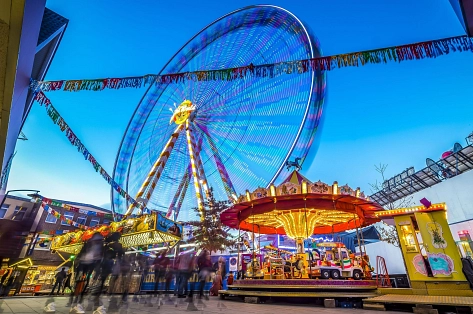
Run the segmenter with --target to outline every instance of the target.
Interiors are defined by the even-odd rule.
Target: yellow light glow
[[[247,201],[251,201],[251,196],[249,191],[247,189],[246,193],[246,197]]]
[[[201,192],[201,188],[199,184],[199,177],[196,165],[194,152],[193,147],[193,138],[190,129],[189,121],[187,119],[186,124],[186,131],[188,147],[189,155],[191,163],[191,169],[194,181],[194,186],[195,188],[198,207],[202,214],[203,210],[204,211],[202,194]],[[203,215],[201,215],[201,219],[203,219]]]
[[[29,267],[34,265],[33,264],[30,258],[26,258],[28,259],[22,259],[24,260],[18,261],[18,262],[11,265],[9,266],[12,267],[23,263],[27,263],[29,265],[25,267]],[[19,267],[21,267],[20,265]]]
[[[272,183],[270,186],[270,195],[272,196],[276,196],[276,189],[274,185]]]
[[[307,187],[307,183],[308,182],[304,181],[302,183],[302,194],[307,194],[308,190]]]
[[[407,208],[402,208],[393,210],[389,210],[381,211],[375,213],[376,216],[390,216],[396,214],[405,214],[417,212],[428,212],[434,210],[444,210],[446,213],[447,209],[445,203],[438,203],[440,204],[435,204],[427,208],[423,206],[418,206]]]
[[[287,235],[291,238],[295,239],[302,238],[304,239],[310,237],[317,226],[331,226],[340,223],[345,223],[354,219],[353,213],[347,213],[342,211],[332,210],[302,209],[298,210],[275,210],[268,213],[253,215],[247,218],[247,222],[258,225],[262,225],[275,228],[283,227]],[[358,218],[356,214],[354,218]]]
[[[190,100],[184,100],[173,112],[173,114],[170,120],[170,123],[174,122],[179,125],[182,124],[187,121],[191,114],[196,108],[195,107]]]

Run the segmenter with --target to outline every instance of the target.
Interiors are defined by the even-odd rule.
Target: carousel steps
[[[255,290],[253,289],[266,290],[270,289],[283,290],[328,290],[326,289],[335,290],[371,290],[375,291],[377,288],[376,281],[372,280],[334,280],[330,279],[326,280],[316,279],[285,279],[277,280],[279,279],[267,280],[250,280],[236,280],[233,284],[228,286],[228,290],[244,290],[248,289]]]
[[[219,296],[230,296],[265,297],[278,297],[285,298],[283,297],[316,298],[341,298],[339,297],[348,298],[371,298],[377,296],[376,292],[349,292],[329,291],[311,292],[289,291],[261,291],[239,290],[219,290]]]

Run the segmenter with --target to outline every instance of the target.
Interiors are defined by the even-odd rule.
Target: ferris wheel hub
[[[194,104],[189,100],[184,100],[173,112],[173,114],[170,120],[170,124],[171,123],[173,122],[179,125],[185,123],[189,118],[196,108]]]

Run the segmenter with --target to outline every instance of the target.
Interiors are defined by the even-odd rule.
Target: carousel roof
[[[359,189],[352,189],[348,185],[340,186],[335,182],[331,186],[320,181],[311,183],[305,180],[299,181],[300,176],[292,174],[278,187],[272,185],[268,189],[260,188],[252,192],[247,191],[245,196],[240,196],[237,203],[221,214],[221,222],[230,227],[265,234],[286,234],[292,238],[301,237],[306,238],[313,234],[326,234],[340,232],[370,225],[381,220],[374,214],[383,209],[380,205],[367,199]]]

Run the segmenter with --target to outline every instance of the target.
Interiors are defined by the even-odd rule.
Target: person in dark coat
[[[51,292],[50,295],[53,295],[56,288],[56,287],[58,288],[57,292],[59,295],[63,282],[67,275],[65,271],[65,268],[61,268],[63,269],[55,275],[55,282]]]
[[[170,260],[166,255],[168,250],[164,250],[160,255],[156,257],[153,263],[154,271],[154,275],[155,281],[154,290],[155,294],[157,293],[161,279],[165,279],[166,273],[166,271],[169,265],[170,261]]]
[[[199,257],[197,262],[199,269],[199,283],[200,281],[199,289],[199,298],[203,297],[204,288],[211,271],[212,271],[212,264],[210,254],[207,250],[204,250]]]
[[[73,290],[71,284],[71,282],[72,272],[70,268],[69,271],[67,273],[65,281],[63,286],[62,293],[63,295],[66,288],[69,288],[71,290],[71,294],[73,294]]]

